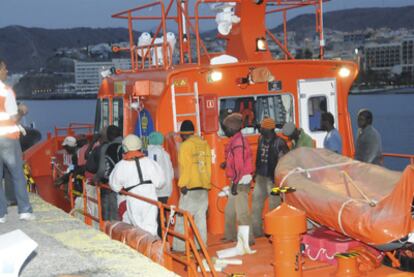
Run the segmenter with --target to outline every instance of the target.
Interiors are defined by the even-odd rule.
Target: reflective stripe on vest
[[[6,111],[6,105],[5,107],[7,94],[14,94],[12,90],[5,86],[1,87],[0,88],[0,137],[5,137],[13,139],[15,139],[19,138],[20,130],[13,119],[11,117]]]

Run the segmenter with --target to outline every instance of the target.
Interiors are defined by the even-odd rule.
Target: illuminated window
[[[276,123],[276,130],[281,129],[286,122],[294,121],[294,112],[293,97],[289,94],[278,94],[274,95],[268,95],[250,96],[226,98],[220,99],[220,109],[219,114],[220,126],[219,135],[224,135],[222,123],[225,117],[229,114],[236,112],[243,114],[243,127],[242,132],[245,134],[257,134],[259,131],[260,123],[264,117],[270,117],[274,119]]]

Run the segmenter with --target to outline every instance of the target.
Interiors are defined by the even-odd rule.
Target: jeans
[[[4,173],[3,178],[4,176],[4,181],[6,197],[7,200],[9,205],[12,203],[16,204],[17,202],[14,190],[14,187],[12,182],[11,175],[8,169],[6,168],[4,168]]]
[[[20,145],[19,140],[0,137],[0,181],[3,177],[3,170],[6,166],[11,175],[11,179],[13,184],[17,202],[18,206],[18,213],[31,213],[32,209],[31,205],[29,201],[28,193],[26,187],[26,180],[24,176],[23,169],[22,153]],[[5,196],[5,192],[2,185],[0,187],[0,217],[4,217],[7,213],[7,201]]]
[[[164,222],[161,222],[161,220],[160,216],[161,210],[159,210],[158,213],[157,220],[158,226],[157,233],[160,238],[162,238],[162,233],[161,224],[165,224],[165,220],[166,214],[164,210]],[[165,197],[158,197],[158,201],[164,204],[167,204],[168,200],[169,197],[167,196]]]
[[[102,189],[101,192],[102,217],[103,221],[115,221],[119,220],[118,212],[117,193],[113,191],[104,189]]]
[[[280,205],[281,201],[280,196],[270,195],[271,190],[274,186],[274,184],[270,178],[265,176],[257,175],[256,178],[256,182],[253,193],[252,206],[252,214],[253,232],[256,237],[260,237],[264,235],[263,226],[263,220],[262,215],[265,201],[268,197],[269,201],[269,211],[274,209]]]

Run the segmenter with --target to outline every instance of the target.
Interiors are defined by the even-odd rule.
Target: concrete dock
[[[24,277],[47,277],[80,276],[84,277],[95,276],[103,277],[152,276],[177,276],[138,252],[119,242],[111,239],[105,234],[86,225],[81,221],[69,215],[63,211],[45,202],[36,195],[30,195],[32,205],[37,219],[29,222],[19,220],[16,207],[9,207],[8,211],[7,222],[0,225],[0,235],[18,229],[22,231],[35,241],[39,245],[26,262],[19,276]]]

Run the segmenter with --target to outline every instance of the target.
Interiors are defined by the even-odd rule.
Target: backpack
[[[110,175],[116,164],[117,163],[122,159],[123,150],[122,149],[122,144],[118,143],[111,143],[108,147],[105,153],[104,164],[105,169],[104,170],[103,180],[102,181],[108,182],[109,178]]]

